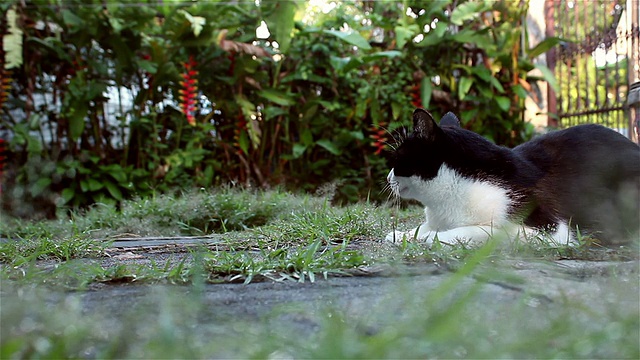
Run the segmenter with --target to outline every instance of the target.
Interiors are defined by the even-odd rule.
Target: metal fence
[[[549,52],[547,56],[548,65],[555,75],[558,83],[558,93],[549,88],[549,113],[558,116],[549,120],[550,125],[563,127],[586,123],[598,123],[614,129],[637,141],[637,131],[632,108],[628,104],[627,99],[631,85],[640,81],[640,66],[639,49],[640,38],[638,0],[545,0],[546,35],[565,39],[560,46]]]

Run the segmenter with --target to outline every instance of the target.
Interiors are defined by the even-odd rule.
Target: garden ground
[[[104,206],[54,222],[12,222],[3,224],[2,235],[12,240],[1,242],[1,358],[70,357],[306,358],[408,358],[412,357],[479,358],[514,357],[611,358],[638,358],[640,354],[640,295],[638,249],[551,248],[541,239],[531,244],[489,245],[478,249],[438,246],[431,249],[410,242],[397,247],[378,241],[392,227],[406,228],[420,221],[420,208],[403,209],[365,204],[336,208],[324,197],[297,196],[276,191],[252,192],[229,190],[212,193],[194,193],[125,202],[119,211]]]

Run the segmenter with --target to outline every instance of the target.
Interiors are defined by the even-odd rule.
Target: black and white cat
[[[393,242],[417,240],[431,244],[436,236],[441,243],[464,243],[481,244],[493,235],[505,234],[509,237],[527,238],[543,234],[558,245],[576,245],[576,228],[582,234],[589,234],[607,246],[638,241],[640,218],[640,147],[619,133],[599,125],[582,125],[542,135],[512,149],[497,146],[479,135],[460,127],[459,121],[451,112],[445,115],[438,126],[429,112],[418,108],[413,114],[413,131],[394,152],[391,160],[392,168],[387,177],[389,187],[396,196],[420,201],[425,207],[426,221],[419,227],[407,232],[395,231],[387,235],[386,240]]]

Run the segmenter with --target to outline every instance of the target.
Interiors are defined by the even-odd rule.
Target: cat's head
[[[460,122],[454,114],[449,112],[443,117],[438,125],[431,114],[423,109],[416,109],[413,114],[413,131],[403,141],[391,156],[390,163],[392,168],[387,178],[390,188],[396,195],[406,198],[415,198],[414,190],[411,185],[417,179],[424,181],[432,180],[437,174],[443,163],[448,152],[452,150],[449,140],[445,134],[445,130],[455,127],[460,127]]]

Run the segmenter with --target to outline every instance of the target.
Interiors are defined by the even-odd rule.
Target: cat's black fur
[[[590,233],[604,244],[616,244],[637,239],[640,221],[640,147],[619,133],[599,125],[581,125],[539,136],[530,141],[511,149],[495,145],[479,135],[460,127],[458,119],[451,113],[445,114],[439,127],[429,113],[418,108],[414,113],[414,131],[405,139],[392,156],[391,164],[396,176],[410,177],[416,175],[425,180],[433,179],[443,164],[465,177],[494,183],[508,190],[511,201],[510,214],[528,226],[540,229],[552,229],[560,222],[565,222],[583,233]]]

